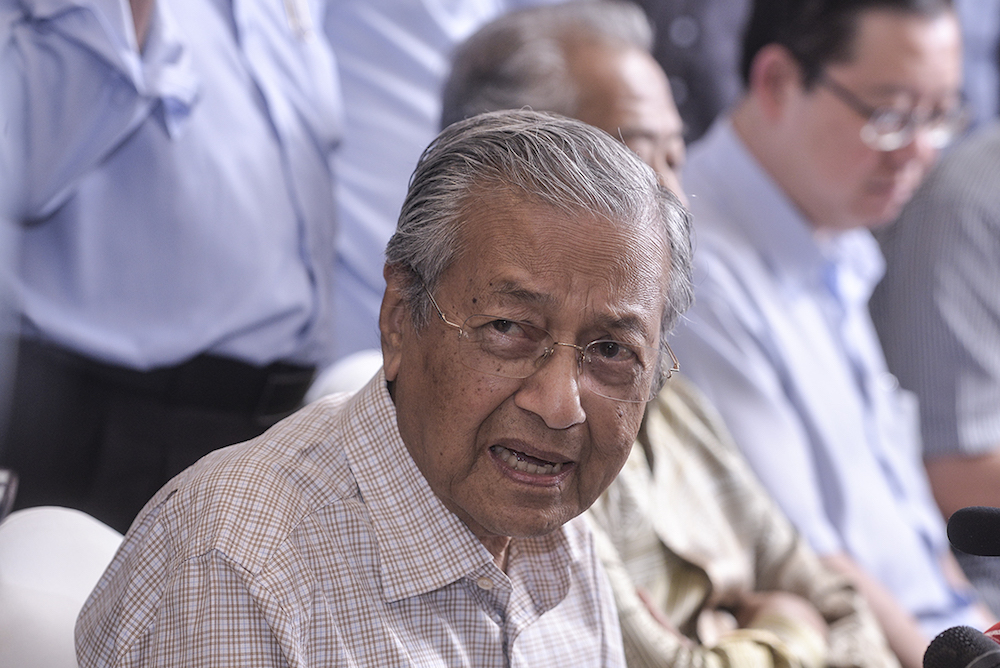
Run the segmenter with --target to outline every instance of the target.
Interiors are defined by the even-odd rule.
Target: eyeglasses
[[[489,315],[471,315],[460,325],[448,320],[431,293],[426,292],[444,324],[457,330],[463,365],[475,371],[504,378],[521,379],[531,377],[560,346],[573,349],[576,353],[578,373],[582,384],[599,396],[628,403],[645,403],[653,398],[653,381],[660,370],[666,379],[679,370],[678,362],[670,347],[666,346],[672,365],[669,369],[662,370],[661,353],[658,349],[610,340],[597,340],[583,346],[555,341],[548,331],[525,322]]]
[[[861,131],[861,139],[871,149],[881,151],[893,151],[909,145],[914,139],[918,128],[924,127],[929,144],[936,149],[944,148],[965,129],[967,121],[966,109],[961,104],[949,109],[938,109],[931,112],[903,111],[890,107],[874,107],[864,102],[849,90],[826,75],[817,81],[849,107],[867,120]]]

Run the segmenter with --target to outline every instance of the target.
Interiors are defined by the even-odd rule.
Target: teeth
[[[522,460],[511,450],[498,446],[494,446],[494,451],[500,459],[516,470],[532,474],[549,475],[554,475],[561,471],[563,464],[561,463],[542,465],[527,462]]]

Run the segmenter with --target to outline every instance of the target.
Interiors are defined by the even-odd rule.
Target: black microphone
[[[1000,645],[988,636],[969,626],[956,626],[941,632],[930,644],[923,655],[923,668],[1000,668]]]
[[[951,516],[947,525],[947,533],[949,540],[954,547],[961,551],[972,555],[987,556],[1000,556],[1000,508],[980,506],[961,508]]]

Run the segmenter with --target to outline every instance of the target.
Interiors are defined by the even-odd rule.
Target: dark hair
[[[952,0],[755,0],[750,18],[744,36],[741,69],[744,84],[748,86],[752,62],[760,50],[771,43],[786,47],[801,67],[804,87],[811,87],[819,78],[824,67],[833,62],[844,62],[850,59],[859,16],[863,12],[871,10],[885,10],[932,17],[953,9]]]

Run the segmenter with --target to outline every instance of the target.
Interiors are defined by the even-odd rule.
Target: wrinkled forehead
[[[577,202],[553,201],[541,194],[525,192],[522,188],[503,184],[493,187],[477,187],[464,201],[457,225],[458,251],[474,246],[502,247],[515,229],[526,244],[535,241],[543,245],[539,250],[546,250],[544,243],[557,241],[563,251],[576,247],[593,252],[608,248],[618,248],[621,261],[632,266],[637,260],[626,251],[637,247],[643,249],[645,257],[653,250],[661,264],[667,258],[665,222],[661,220],[653,202],[645,206],[624,207],[623,211],[611,211],[603,207],[586,206]]]
[[[540,285],[556,291],[580,289],[602,294],[608,298],[657,303],[662,299],[669,263],[662,223],[651,216],[624,219],[596,213],[583,207],[557,206],[534,197],[511,193],[491,193],[472,200],[467,204],[457,235],[458,246],[454,261],[463,273],[474,273],[489,280],[504,272],[536,280]]]

